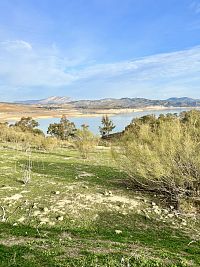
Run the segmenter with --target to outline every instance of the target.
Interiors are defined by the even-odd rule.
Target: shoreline
[[[28,112],[27,110],[23,112],[24,111],[18,112],[19,111],[5,112],[1,111],[0,114],[0,121],[4,122],[9,121],[16,121],[20,119],[22,117],[31,117],[34,119],[44,119],[55,118],[59,118],[63,115],[65,115],[69,118],[94,117],[99,117],[104,115],[115,116],[121,114],[150,111],[179,110],[183,109],[186,110],[196,109],[200,109],[200,107],[175,107],[169,106],[171,107],[157,106],[148,106],[150,107],[139,108],[131,109],[133,108],[117,109],[88,109],[86,113],[85,110],[81,110],[73,109],[72,110],[66,109],[62,109],[54,111],[48,111],[44,110],[39,112],[37,110]]]

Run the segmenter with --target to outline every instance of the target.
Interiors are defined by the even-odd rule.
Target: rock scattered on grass
[[[110,191],[105,191],[104,194],[106,196],[112,196],[112,192]]]
[[[115,230],[116,235],[117,234],[121,234],[123,232],[120,230]]]
[[[25,221],[25,217],[23,215],[19,220],[18,218],[18,222],[19,222],[21,223]]]
[[[37,208],[37,203],[33,203],[32,208],[35,209]]]
[[[49,218],[41,217],[40,220],[40,225],[49,223]]]
[[[59,195],[60,193],[60,191],[52,191],[52,194]]]
[[[64,217],[59,215],[60,216],[58,216],[55,218],[59,221],[63,221]]]

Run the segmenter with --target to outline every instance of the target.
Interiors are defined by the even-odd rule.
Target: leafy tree
[[[63,137],[63,128],[61,124],[62,123],[52,123],[54,124],[50,124],[48,128],[47,134],[48,134],[55,137],[61,139],[62,141]]]
[[[21,131],[26,132],[26,131],[39,135],[44,135],[44,134],[41,130],[37,128],[39,125],[39,123],[35,120],[31,118],[33,117],[22,117],[19,121],[14,124],[14,127],[17,127],[21,129]],[[12,124],[11,126],[13,126]]]
[[[66,140],[70,137],[74,137],[77,130],[75,125],[74,123],[69,121],[66,117],[67,116],[62,116],[60,123],[54,123],[49,125],[47,133],[53,136],[62,140]]]
[[[111,131],[112,133],[112,131],[116,126],[113,124],[112,119],[111,121],[107,115],[105,115],[104,117],[103,115],[101,122],[102,124],[103,125],[99,127],[100,132],[102,136],[103,137],[108,136]]]
[[[66,117],[67,116],[63,115],[60,121],[60,122],[62,126],[63,131],[62,136],[63,134],[63,140],[67,140],[69,136],[70,137],[74,137],[76,133],[77,130],[75,125],[74,122],[70,122]]]

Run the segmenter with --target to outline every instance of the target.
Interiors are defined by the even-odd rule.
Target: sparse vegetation
[[[33,128],[28,126],[21,126],[17,123],[14,125],[10,125],[7,123],[1,123],[0,126],[0,140],[2,143],[15,144],[16,147],[20,147],[21,149],[26,150],[29,148],[40,149],[52,149],[58,144],[58,140],[55,138],[49,137],[45,137],[41,130],[34,127]]]
[[[47,137],[4,124],[0,125],[0,229],[0,267],[39,267],[43,266],[58,267],[78,266],[105,267],[132,267],[136,266],[151,267],[196,267],[200,265],[200,246],[199,202],[192,202],[193,198],[199,194],[197,188],[199,168],[198,150],[200,121],[199,112],[194,112],[182,113],[180,117],[176,115],[161,116],[157,118],[150,116],[135,120],[120,137],[121,141],[115,139],[112,145],[116,161],[113,159],[110,146],[96,146],[98,141],[85,124],[77,131],[75,136],[67,141],[75,145],[66,147],[60,145],[60,138]],[[166,196],[159,193],[161,189],[169,190],[173,186],[178,191],[179,203],[184,209],[177,211],[176,207],[167,203]],[[53,149],[48,150],[36,145],[36,141],[53,143]],[[138,185],[144,185],[145,191],[132,189],[132,181]],[[28,170],[31,177],[26,183],[24,170]],[[164,179],[160,174],[170,174]],[[20,149],[27,144],[26,149]],[[169,186],[165,187],[168,182]]]
[[[76,139],[75,137],[74,142],[75,146],[82,156],[84,158],[88,158],[89,153],[93,151],[97,145],[99,140],[100,139],[91,132],[89,130],[87,125],[82,125],[82,128],[78,130],[77,129],[76,135]]]

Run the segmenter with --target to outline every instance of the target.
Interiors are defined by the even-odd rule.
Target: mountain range
[[[200,99],[195,99],[187,97],[182,97],[180,98],[174,97],[164,100],[152,100],[144,98],[124,98],[118,99],[112,98],[108,98],[97,100],[81,100],[73,101],[68,97],[53,96],[48,98],[39,100],[16,101],[16,103],[20,104],[33,105],[59,105],[70,104],[72,107],[80,109],[114,109],[133,108],[131,109],[138,108],[142,108],[152,106],[176,107],[200,107]]]

